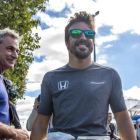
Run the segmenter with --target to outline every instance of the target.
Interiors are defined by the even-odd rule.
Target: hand
[[[37,110],[39,105],[39,103],[37,99],[35,99],[34,105],[34,109]]]
[[[122,140],[120,138],[116,138],[116,140]]]
[[[29,140],[29,136],[27,132],[27,131],[20,129],[15,129],[16,133],[17,133],[15,137],[14,136],[13,140]]]

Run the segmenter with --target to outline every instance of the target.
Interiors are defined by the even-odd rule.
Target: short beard
[[[80,43],[84,43],[84,41],[78,41],[80,42],[76,42],[72,47],[72,50],[71,47],[69,51],[73,54],[79,59],[85,59],[92,53],[93,49],[92,45],[91,47],[90,44],[87,42],[85,42],[85,43],[88,48],[88,52],[77,51],[76,48],[76,46]]]
[[[93,50],[94,49],[90,47],[89,51],[87,53],[75,51],[72,53],[79,59],[85,59],[90,55]]]

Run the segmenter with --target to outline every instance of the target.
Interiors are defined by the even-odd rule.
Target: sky
[[[27,84],[27,88],[24,97],[26,99],[18,100],[17,103],[17,110],[23,127],[25,130],[26,121],[30,114],[33,108],[34,100],[40,93],[40,87],[44,74],[49,71],[60,67],[68,63],[68,52],[65,45],[64,36],[64,31],[65,27],[68,23],[69,17],[74,15],[74,13],[81,11],[87,11],[88,13],[95,14],[96,10],[100,12],[95,18],[95,27],[96,35],[95,39],[96,55],[96,62],[102,65],[111,67],[115,69],[119,74],[121,78],[122,82],[123,93],[125,98],[129,97],[140,100],[140,17],[139,19],[140,7],[139,9],[140,1],[138,0],[51,0],[45,4],[46,8],[45,13],[39,12],[32,18],[36,19],[40,19],[41,23],[37,28],[32,29],[33,33],[38,33],[41,38],[39,43],[41,47],[34,51],[34,62],[30,65],[27,77],[28,81]]]

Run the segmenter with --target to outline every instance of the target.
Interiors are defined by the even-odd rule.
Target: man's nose
[[[15,51],[12,52],[12,58],[13,56],[16,60],[18,57],[18,53]]]
[[[84,32],[83,32],[80,38],[86,40],[86,38]]]

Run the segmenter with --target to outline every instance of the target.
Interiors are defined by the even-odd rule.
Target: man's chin
[[[8,67],[6,68],[10,69],[14,68],[14,65],[16,64],[10,64],[6,66]]]
[[[84,55],[80,54],[75,54],[75,56],[79,59],[87,59],[85,58],[89,57],[90,54],[82,54]]]

